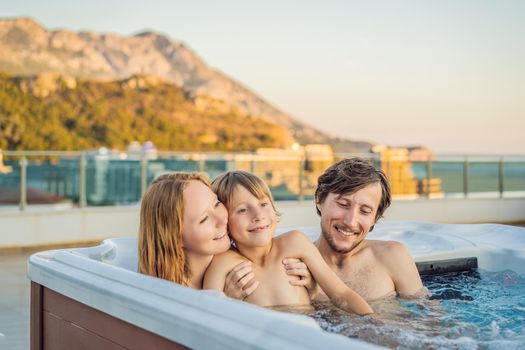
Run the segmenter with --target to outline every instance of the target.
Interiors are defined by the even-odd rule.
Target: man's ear
[[[377,223],[381,217],[378,218],[377,217],[374,223],[374,226],[373,224],[369,230],[370,233],[374,228],[375,227],[375,223],[376,225]]]

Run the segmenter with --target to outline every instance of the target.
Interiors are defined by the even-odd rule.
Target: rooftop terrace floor
[[[26,275],[27,273],[27,261],[32,252],[22,252],[20,253],[0,252],[0,349],[24,350],[29,348],[30,294],[30,282]]]

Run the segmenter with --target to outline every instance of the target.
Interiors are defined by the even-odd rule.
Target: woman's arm
[[[364,315],[373,313],[373,311],[366,301],[358,294],[345,284],[326,263],[317,249],[309,239],[305,235],[298,231],[292,231],[281,236],[285,239],[284,246],[289,247],[285,253],[286,256],[293,256],[303,260],[312,274],[314,278],[333,303],[338,307],[347,311],[356,313],[360,315]]]
[[[225,291],[225,285],[228,273],[239,263],[235,256],[228,252],[215,256],[206,271],[203,282],[203,289],[212,289],[221,291]]]

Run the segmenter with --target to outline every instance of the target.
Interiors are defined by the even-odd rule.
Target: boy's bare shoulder
[[[291,230],[280,235],[274,238],[274,242],[278,244],[281,247],[289,248],[298,245],[302,245],[312,243],[305,234],[299,231],[295,230]]]

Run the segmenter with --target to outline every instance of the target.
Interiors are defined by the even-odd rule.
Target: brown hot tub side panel
[[[187,349],[187,348],[162,337],[85,305],[33,282],[31,282],[31,350],[104,349]]]

